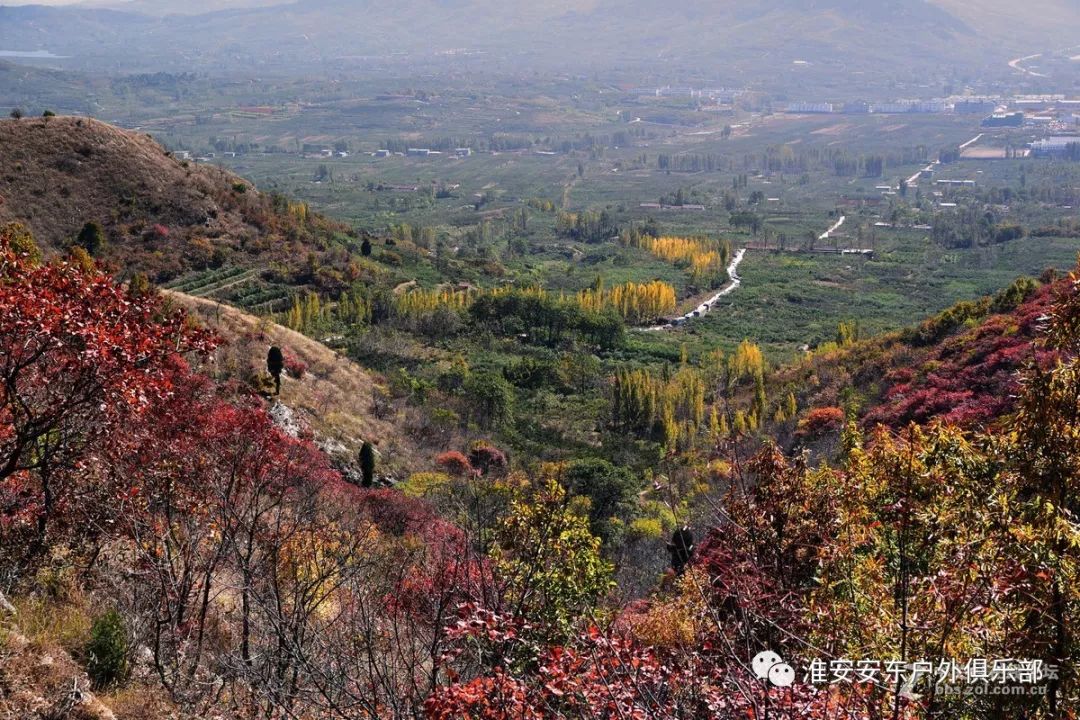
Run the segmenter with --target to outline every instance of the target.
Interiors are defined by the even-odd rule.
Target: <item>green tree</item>
[[[104,248],[106,244],[106,239],[103,230],[99,224],[91,221],[84,224],[77,236],[76,241],[76,245],[84,249],[92,256],[96,257]]]
[[[141,272],[135,274],[129,282],[128,289],[131,294],[136,297],[143,297],[152,294],[153,290],[152,286],[146,274]]]
[[[794,419],[798,412],[798,405],[794,393],[789,392],[785,402],[784,413],[788,419]]]
[[[271,346],[268,352],[267,359],[267,369],[269,373],[273,378],[275,382],[275,393],[280,395],[281,383],[281,375],[284,368],[284,358],[282,350],[276,346]]]
[[[464,389],[475,421],[486,429],[502,426],[512,421],[515,396],[512,385],[500,374],[492,372],[484,372],[471,375],[465,380]]]
[[[374,480],[374,476],[376,465],[376,453],[373,445],[369,442],[365,441],[362,446],[359,455],[362,478],[362,486],[366,488],[372,487]]]
[[[573,460],[565,466],[561,475],[563,483],[571,494],[587,497],[590,501],[589,516],[591,531],[607,544],[619,543],[618,528],[622,527],[623,521],[631,519],[634,512],[637,495],[641,488],[641,481],[628,469],[598,458]]]
[[[857,320],[843,321],[838,323],[836,335],[836,344],[841,347],[846,347],[852,345],[858,340],[860,333],[859,325]]]
[[[10,242],[12,250],[18,255],[25,255],[33,266],[39,265],[42,259],[42,254],[29,230],[23,225],[19,223],[8,223],[0,228],[0,236]]]
[[[113,686],[125,679],[128,671],[128,641],[122,618],[115,610],[110,610],[94,622],[91,629],[90,639],[86,647],[87,671],[96,688],[107,688]]]
[[[553,478],[546,478],[531,494],[527,488],[519,490],[496,534],[496,542],[491,554],[497,576],[505,583],[505,598],[513,612],[557,635],[565,634],[574,620],[595,606],[611,586],[612,566],[600,557],[600,540],[590,532],[588,518],[568,505],[565,489]]]

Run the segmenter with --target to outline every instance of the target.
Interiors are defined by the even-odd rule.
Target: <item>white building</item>
[[[1068,151],[1070,145],[1080,145],[1080,136],[1055,136],[1036,141],[1030,144],[1031,154],[1037,157],[1051,157],[1063,155]]]
[[[791,113],[834,113],[834,104],[825,102],[793,102],[788,105],[785,111]]]

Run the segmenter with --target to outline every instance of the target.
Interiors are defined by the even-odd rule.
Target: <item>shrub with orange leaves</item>
[[[829,433],[838,432],[843,426],[845,418],[845,412],[839,407],[812,408],[798,423],[797,435],[809,439],[818,439]]]

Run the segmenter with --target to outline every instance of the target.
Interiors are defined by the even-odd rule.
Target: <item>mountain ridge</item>
[[[43,49],[73,57],[76,64],[127,64],[126,55],[157,67],[180,58],[190,64],[219,64],[223,59],[263,67],[313,67],[333,59],[363,55],[405,56],[431,60],[441,51],[463,47],[541,66],[557,67],[589,64],[598,68],[638,64],[659,57],[691,66],[718,63],[740,63],[740,72],[765,70],[806,54],[823,63],[850,63],[861,59],[872,68],[887,70],[899,54],[914,67],[930,68],[943,61],[971,67],[1007,57],[1013,49],[1029,49],[1032,42],[1055,43],[1080,30],[1080,16],[1056,0],[1039,0],[1036,7],[1048,7],[1057,25],[1045,27],[1038,18],[1005,9],[983,12],[956,0],[904,0],[883,6],[846,0],[772,0],[750,8],[733,3],[688,2],[675,6],[650,0],[640,0],[629,5],[608,0],[491,3],[487,0],[452,2],[409,0],[386,12],[367,3],[343,3],[338,0],[304,0],[288,3],[236,3],[198,15],[175,3],[149,0],[106,8],[29,6],[0,8],[0,47],[28,50]],[[781,49],[749,64],[743,56],[747,50]],[[551,52],[556,46],[573,52]]]

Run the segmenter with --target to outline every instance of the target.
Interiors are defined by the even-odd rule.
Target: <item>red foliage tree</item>
[[[341,508],[349,506],[336,496],[348,490],[325,456],[313,444],[287,436],[260,406],[225,402],[206,378],[190,374],[176,377],[176,394],[159,402],[104,448],[99,457],[115,517],[114,532],[130,543],[136,556],[140,588],[133,591],[135,606],[128,610],[149,633],[143,640],[151,649],[159,679],[174,701],[188,707],[201,707],[213,664],[232,664],[238,693],[254,689],[270,706],[283,701],[276,696],[288,685],[285,676],[299,671],[297,658],[266,660],[309,632],[326,596],[318,592],[334,573],[317,560],[323,542],[334,542],[342,560],[360,556],[364,533],[331,534],[327,529],[340,526]],[[217,601],[227,578],[234,578],[235,608],[223,614]],[[299,655],[305,648],[292,646],[289,651]]]
[[[660,651],[590,627],[566,645],[545,649],[527,671],[514,671],[509,665],[499,664],[486,674],[438,689],[425,703],[426,716],[432,720],[507,720],[511,718],[579,718],[583,720],[621,720],[628,717],[655,720],[688,720],[707,717],[719,720],[868,720],[881,718],[880,708],[875,706],[873,689],[857,685],[819,689],[805,684],[789,688],[771,687],[751,675],[748,658],[741,658],[717,638],[673,652]],[[519,642],[513,626],[504,618],[475,610],[460,621],[454,635],[460,640],[497,638],[505,648]],[[916,717],[906,702],[893,717],[904,720]]]
[[[0,236],[0,399],[0,519],[4,533],[36,532],[35,546],[39,548],[54,519],[63,518],[67,527],[75,527],[89,509],[83,496],[88,494],[91,458],[106,443],[124,433],[131,420],[174,393],[177,374],[186,372],[181,353],[207,353],[215,341],[209,334],[190,328],[181,312],[164,312],[159,298],[131,295],[101,272],[60,261],[42,265],[34,263],[30,255],[14,251],[10,237]]]
[[[1006,313],[992,314],[977,325],[947,337],[929,348],[909,367],[899,368],[886,374],[883,402],[872,409],[865,418],[865,425],[884,424],[893,428],[901,428],[912,422],[924,423],[936,417],[969,428],[990,425],[1008,413],[1019,390],[1018,371],[1029,361],[1048,368],[1059,354],[1051,349],[1039,346],[1034,342],[1051,310],[1055,295],[1065,287],[1064,281],[1042,287],[1023,303]]]
[[[439,519],[430,506],[421,500],[404,496],[399,492],[389,489],[359,490],[351,500],[360,515],[371,522],[381,532],[397,536],[408,534],[422,536],[426,528]]]
[[[299,380],[304,378],[309,368],[306,363],[290,351],[286,349],[284,352],[284,369],[290,377]]]
[[[813,408],[799,421],[797,434],[812,439],[820,437],[826,433],[838,431],[842,427],[844,420],[844,411],[837,407]]]
[[[507,469],[508,465],[507,455],[490,443],[481,440],[473,443],[470,448],[468,460],[473,468],[485,475],[494,472],[501,472]]]
[[[437,456],[435,460],[437,466],[441,468],[449,474],[457,476],[464,476],[474,474],[474,469],[469,460],[465,455],[458,451],[447,451]]]

